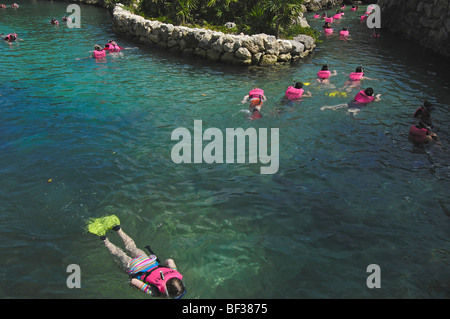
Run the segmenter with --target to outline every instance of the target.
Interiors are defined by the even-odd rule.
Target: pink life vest
[[[250,99],[254,98],[258,98],[261,99],[264,94],[264,91],[262,89],[256,88],[254,89],[252,89],[249,93],[249,97]]]
[[[362,79],[364,74],[363,72],[351,72],[349,76],[350,80],[354,81],[358,81]]]
[[[17,34],[8,34],[5,38],[5,40],[9,42],[14,41],[15,41],[16,38],[17,40]],[[13,41],[11,38],[12,35],[16,36],[15,37],[15,38]]]
[[[341,14],[335,14],[333,17],[333,19],[337,19],[336,20],[341,18]]]
[[[99,50],[94,50],[94,57],[97,59],[102,59],[106,57],[106,52],[104,50],[98,51]]]
[[[285,93],[285,97],[291,100],[293,100],[301,98],[301,97],[304,92],[304,90],[303,89],[299,89],[292,87],[294,86],[289,86]]]
[[[325,22],[333,23],[331,22],[333,22],[333,18],[331,17],[327,17],[326,19],[325,17]]]
[[[340,36],[349,36],[349,31],[347,30],[341,30],[340,32]]]
[[[356,7],[353,7],[349,10],[353,11],[356,11]]]
[[[414,125],[413,124],[410,128],[409,133],[409,138],[414,141],[416,142],[423,143],[425,140],[427,133],[428,130],[425,128],[419,128]]]
[[[332,34],[333,33],[333,29],[331,28],[325,28],[324,31],[326,34]]]
[[[367,96],[364,91],[365,90],[360,90],[356,96],[355,96],[354,100],[360,103],[362,103],[364,104],[372,102],[375,98],[376,97],[371,96]]]
[[[327,70],[319,70],[317,74],[319,78],[324,79],[326,79],[330,77],[331,73],[331,71]]]
[[[114,45],[110,43],[107,43],[105,46],[108,51],[113,52],[120,52],[121,50],[121,49],[118,45]]]
[[[177,270],[167,267],[158,266],[151,269],[144,277],[145,282],[154,286],[156,286],[161,293],[166,293],[166,284],[169,279],[176,278],[181,279],[182,281],[183,277]]]

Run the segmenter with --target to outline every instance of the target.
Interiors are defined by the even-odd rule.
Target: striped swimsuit
[[[131,260],[129,265],[128,268],[129,268],[128,273],[131,275],[135,274],[139,272],[145,272],[159,265],[157,261],[156,262],[157,257],[154,255],[147,256],[145,255],[141,255]]]

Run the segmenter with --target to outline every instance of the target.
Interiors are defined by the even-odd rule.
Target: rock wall
[[[179,52],[183,54],[203,58],[208,60],[238,65],[257,65],[266,66],[282,62],[289,62],[306,57],[316,46],[315,41],[312,37],[305,35],[300,35],[292,40],[279,40],[274,36],[263,34],[251,35],[232,35],[200,28],[192,28],[162,23],[158,21],[145,19],[126,10],[119,4],[113,9],[113,31],[125,33],[134,37],[143,43],[156,46],[174,52]]]
[[[316,11],[324,9],[330,9],[335,6],[339,5],[343,3],[343,0],[303,0],[303,4],[306,10],[303,11]]]
[[[415,41],[421,46],[441,55],[448,57],[450,56],[450,44],[449,40],[450,26],[450,0],[407,0],[403,1],[389,0],[377,0],[381,10],[381,27],[403,35],[408,39]]]

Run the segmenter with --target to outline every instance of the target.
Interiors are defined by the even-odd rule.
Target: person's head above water
[[[99,51],[103,50],[102,49],[100,45],[96,44],[94,47],[95,50]]]
[[[326,64],[327,65],[323,65],[321,70],[324,71],[328,70],[328,65]]]
[[[166,293],[168,298],[177,299],[181,298],[184,294],[185,294],[186,290],[182,281],[178,278],[172,278],[167,281],[166,286]]]
[[[425,101],[422,106],[426,111],[430,112],[435,109],[433,105],[429,101]]]
[[[294,88],[295,87],[297,89],[302,89],[303,85],[303,83],[301,82],[295,82]]]
[[[362,73],[364,70],[362,66],[358,66],[356,69],[357,74],[358,73]]]
[[[367,89],[363,92],[368,96],[372,96],[374,92],[373,88],[369,87],[370,88],[365,88]]]

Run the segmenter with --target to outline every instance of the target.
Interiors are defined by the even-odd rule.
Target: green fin
[[[87,226],[87,230],[91,233],[100,236],[105,235],[108,230],[112,229],[115,225],[120,225],[120,221],[118,217],[115,215],[108,215],[110,216],[106,216],[99,218],[94,218],[90,219]]]

